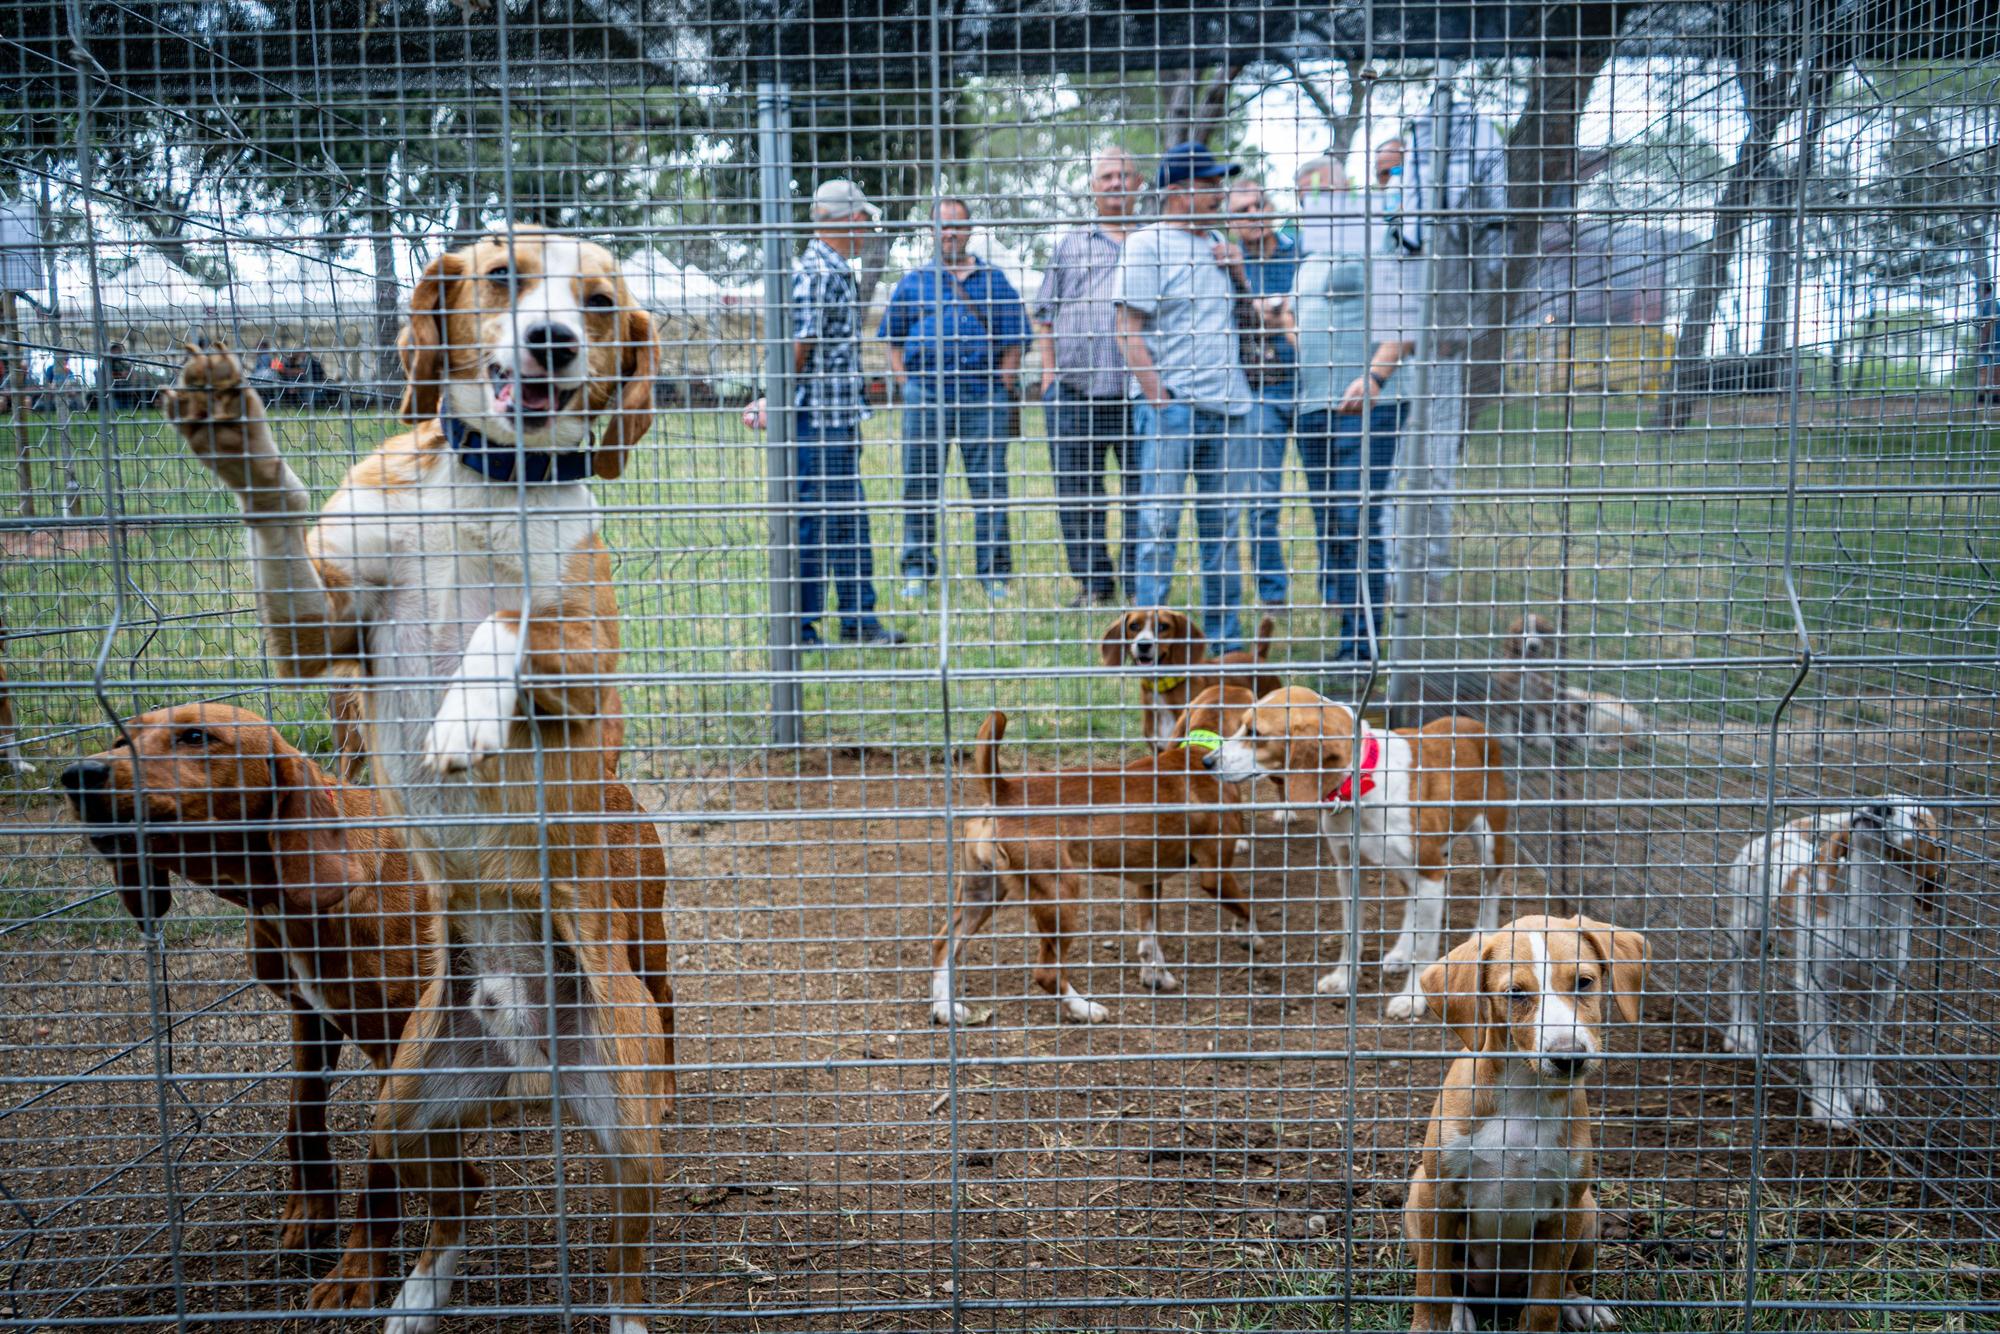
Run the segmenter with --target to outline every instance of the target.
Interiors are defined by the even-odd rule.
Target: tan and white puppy
[[[1485,890],[1488,874],[1510,863],[1508,788],[1497,743],[1473,720],[1451,717],[1414,729],[1384,732],[1357,720],[1351,711],[1306,688],[1288,688],[1266,694],[1206,762],[1224,782],[1245,783],[1267,774],[1280,779],[1292,808],[1317,812],[1320,831],[1335,862],[1348,864],[1357,882],[1362,862],[1385,869],[1401,879],[1408,895],[1400,936],[1381,962],[1385,974],[1409,973],[1405,987],[1387,1003],[1387,1017],[1414,1020],[1424,1009],[1417,975],[1438,956],[1443,933],[1449,846],[1460,833],[1472,836],[1481,849],[1481,927],[1497,922],[1498,900]],[[1339,962],[1315,984],[1320,995],[1346,994],[1356,955],[1354,921],[1342,931]]]
[[[1517,1311],[1513,1329],[1616,1329],[1613,1310],[1589,1297],[1597,1234],[1591,1114],[1581,1080],[1606,1051],[1607,995],[1625,1024],[1636,1024],[1648,948],[1643,936],[1592,919],[1527,916],[1467,940],[1424,972],[1421,982],[1430,1004],[1467,1049],[1447,1073],[1406,1199],[1403,1228],[1416,1276],[1413,1331],[1473,1331],[1482,1315]]]
[[[236,495],[248,533],[251,565],[270,653],[285,671],[306,677],[354,666],[372,778],[409,822],[409,856],[442,903],[450,967],[424,986],[375,1111],[376,1153],[431,1202],[428,1243],[395,1300],[390,1334],[425,1334],[447,1301],[480,1182],[462,1156],[465,1132],[561,1097],[566,1121],[595,1135],[617,1192],[610,1271],[617,1334],[637,1334],[668,1084],[666,1036],[658,1007],[627,961],[605,856],[607,720],[615,718],[619,631],[611,571],[586,477],[614,478],[651,421],[657,350],[651,317],[636,307],[611,255],[598,246],[523,227],[434,259],[416,287],[400,345],[407,379],[401,413],[411,426],[356,465],[316,517],[310,494],[279,452],[257,395],[227,352],[194,351],[166,405],[192,452]],[[550,886],[556,939],[544,932],[544,877]]]
[[[1760,939],[1789,960],[1809,1118],[1841,1132],[1855,1129],[1861,1118],[1887,1109],[1874,1068],[1882,1033],[1909,957],[1916,909],[1935,906],[1945,877],[1941,824],[1933,809],[1907,800],[1892,798],[1861,808],[1802,816],[1746,844],[1728,868],[1731,922],[1737,937],[1730,1023],[1723,1036],[1726,1049],[1753,1054],[1759,1051],[1757,1009]],[[1787,972],[1774,961],[1767,976],[1781,979]]]

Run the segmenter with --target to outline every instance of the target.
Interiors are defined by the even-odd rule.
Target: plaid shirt
[[[817,237],[809,243],[794,264],[791,296],[794,338],[812,343],[805,365],[795,382],[793,408],[812,413],[815,430],[822,432],[855,427],[871,413],[866,403],[859,339],[859,288],[848,262]]]

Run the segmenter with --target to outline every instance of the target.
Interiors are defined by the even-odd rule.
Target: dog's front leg
[[[1345,865],[1348,875],[1341,892],[1332,900],[1339,943],[1336,965],[1321,975],[1314,986],[1318,995],[1346,997],[1350,991],[1360,918],[1360,865],[1342,836],[1329,836],[1327,843],[1336,865]]]
[[[338,1173],[332,1158],[327,1122],[328,1076],[339,1064],[343,1035],[317,1012],[296,1002],[292,1013],[294,1085],[287,1135],[290,1157],[288,1198],[281,1218],[280,1249],[301,1250],[310,1244],[314,1230],[332,1226],[337,1220]]]
[[[1410,1250],[1414,1279],[1412,1331],[1456,1331],[1466,1320],[1470,1313],[1459,1299],[1463,1215],[1440,1200],[1441,1189],[1428,1181],[1421,1167],[1410,1186],[1404,1217],[1404,1236]]]
[[[1420,866],[1402,871],[1405,883],[1411,890],[1403,944],[1407,944],[1406,964],[1407,976],[1402,990],[1389,1000],[1384,1012],[1389,1019],[1415,1020],[1425,1013],[1425,998],[1420,983],[1421,975],[1439,956],[1446,901],[1446,883],[1442,866]],[[1385,973],[1390,965],[1385,960]]]
[[[194,455],[237,497],[248,532],[252,568],[260,611],[274,657],[289,675],[311,675],[336,659],[351,656],[358,643],[347,591],[327,584],[306,543],[314,509],[309,492],[278,451],[257,392],[245,382],[240,365],[227,350],[191,350],[175,386],[165,397],[166,412]]]
[[[520,689],[516,679],[522,639],[517,619],[495,614],[481,623],[475,630],[455,674],[440,703],[427,741],[425,760],[431,772],[441,775],[465,772],[504,748],[507,734],[520,709]]]

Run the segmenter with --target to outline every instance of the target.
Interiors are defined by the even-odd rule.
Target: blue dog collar
[[[575,451],[558,453],[524,450],[516,446],[492,444],[455,417],[441,417],[440,422],[445,438],[462,463],[496,482],[515,481],[517,459],[521,465],[521,479],[529,485],[549,482],[568,483],[581,480],[590,474],[593,461],[587,452]]]

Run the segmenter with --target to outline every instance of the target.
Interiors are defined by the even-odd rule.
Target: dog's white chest
[[[317,974],[305,957],[286,945],[281,951],[293,991],[313,1009],[328,1019],[335,1018],[335,1012],[320,989]],[[265,913],[265,917],[281,940],[285,939],[284,926],[277,913]]]
[[[1491,1242],[1527,1241],[1542,1221],[1564,1209],[1578,1168],[1569,1141],[1569,1122],[1564,1116],[1497,1115],[1440,1150],[1440,1174],[1458,1182],[1464,1194],[1468,1239]]]

